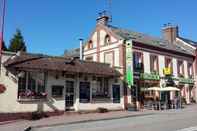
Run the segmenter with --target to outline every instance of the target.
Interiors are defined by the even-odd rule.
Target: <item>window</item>
[[[183,77],[184,75],[184,66],[183,61],[179,60],[177,62],[177,73],[179,77]]]
[[[90,83],[88,82],[80,82],[80,90],[79,88],[80,94],[80,103],[88,103],[90,100]]]
[[[188,74],[189,78],[192,78],[193,76],[193,67],[192,63],[188,63]]]
[[[19,77],[18,86],[18,92],[25,92],[26,90],[26,84],[27,84],[26,80],[27,76],[26,78],[27,74],[26,72],[23,72],[23,76]]]
[[[104,53],[104,62],[110,64],[112,66],[114,66],[114,52],[112,51],[110,52],[108,52]]]
[[[150,55],[150,71],[153,72],[158,72],[159,71],[158,62],[158,56],[152,55]]]
[[[52,97],[62,97],[63,96],[63,92],[64,86],[63,86],[56,85],[52,86],[52,92],[51,90],[52,94]]]
[[[170,58],[166,58],[165,61],[165,67],[168,68],[172,68],[172,59]]]
[[[91,39],[88,43],[88,49],[92,49],[93,47],[93,43]]]
[[[100,77],[98,78],[97,78],[96,82],[95,82],[93,87],[92,88],[92,97],[94,100],[98,100],[101,99],[99,100],[103,99],[104,100],[106,98],[110,98],[109,90],[108,79],[105,79]]]
[[[84,59],[87,61],[93,61],[93,56],[89,56]]]
[[[140,52],[133,52],[133,64],[135,73],[137,71],[143,71],[143,61],[142,63],[143,59],[143,54]]]
[[[22,72],[20,73],[24,74],[19,77],[18,86],[18,98],[21,99],[33,99],[46,98],[45,87],[45,73],[33,72]]]
[[[106,35],[104,41],[104,45],[109,45],[111,41],[110,36],[108,35]]]

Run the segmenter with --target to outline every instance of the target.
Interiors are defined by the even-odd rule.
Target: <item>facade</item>
[[[195,81],[196,77],[196,42],[180,37],[178,33],[178,27],[169,25],[165,26],[162,30],[163,36],[162,38],[158,38],[150,36],[145,34],[132,31],[120,28],[108,24],[109,17],[103,13],[97,20],[96,28],[94,30],[91,34],[88,40],[84,46],[84,59],[90,61],[94,61],[107,63],[117,70],[121,73],[121,80],[125,82],[124,87],[124,101],[125,105],[138,101],[143,98],[148,97],[152,93],[158,96],[160,92],[150,92],[149,93],[142,91],[151,87],[159,87],[174,86],[180,89],[181,94],[182,98],[186,100],[187,103],[196,100],[196,85]],[[128,43],[130,45],[132,57],[132,61],[133,79],[134,85],[129,89],[124,77],[127,75],[127,47]],[[174,99],[176,92],[170,92],[169,95],[170,99]]]
[[[37,54],[32,54],[20,52],[18,53],[3,52],[2,54],[0,83],[5,87],[4,91],[0,91],[0,114],[11,113],[26,113],[38,111],[47,112],[63,112],[67,110],[83,111],[94,110],[100,107],[106,108],[110,110],[120,110],[124,109],[122,89],[122,83],[119,79],[119,73],[112,68],[107,64],[95,62],[90,62],[79,60],[78,58],[68,57],[55,57]]]

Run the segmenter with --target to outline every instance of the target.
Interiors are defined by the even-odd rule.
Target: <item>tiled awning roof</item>
[[[100,63],[96,62],[92,62],[82,61],[77,58],[69,57],[56,57],[43,55],[31,54],[26,53],[22,53],[18,56],[15,56],[4,63],[4,66],[8,68],[23,69],[38,69],[47,70],[62,71],[74,73],[79,73],[90,74],[106,76],[117,76],[120,74],[116,70],[110,67],[109,64]]]

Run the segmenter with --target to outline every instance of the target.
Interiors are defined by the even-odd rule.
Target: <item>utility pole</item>
[[[0,8],[0,14],[1,12],[0,17],[0,56],[1,58],[2,50],[3,43],[4,33],[4,24],[5,14],[6,0],[1,0],[0,6],[1,4],[2,6]]]
[[[2,62],[1,64],[2,60],[2,49],[3,45],[4,31],[4,26],[5,12],[6,0],[0,0],[0,76],[1,74],[1,68],[2,64],[1,66]]]

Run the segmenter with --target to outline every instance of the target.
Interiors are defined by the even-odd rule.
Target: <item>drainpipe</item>
[[[83,39],[80,38],[79,40],[80,42],[80,60],[83,60]]]

